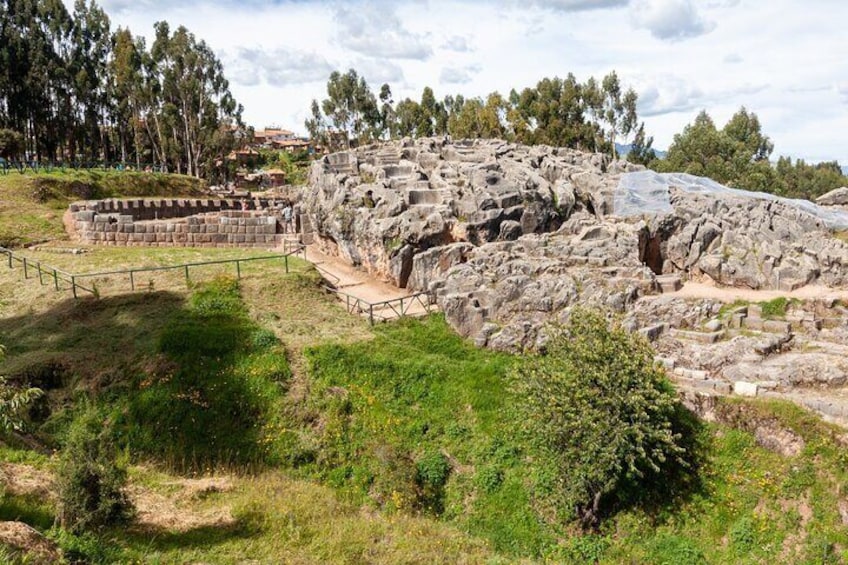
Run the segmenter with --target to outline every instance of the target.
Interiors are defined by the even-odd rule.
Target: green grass
[[[715,411],[722,422],[705,426],[706,460],[700,470],[702,485],[687,496],[648,507],[630,506],[605,519],[599,532],[582,535],[562,518],[564,510],[549,507],[545,493],[556,481],[534,459],[515,430],[514,409],[503,376],[520,358],[477,349],[452,333],[441,316],[369,327],[363,319],[350,316],[319,287],[315,272],[304,270],[285,275],[268,266],[250,273],[236,286],[230,278],[175,286],[168,292],[143,292],[76,301],[0,269],[0,340],[9,350],[0,372],[48,381],[49,416],[36,422],[36,439],[56,447],[84,398],[109,406],[126,451],[138,465],[130,470],[134,488],[170,501],[175,524],[189,516],[226,516],[179,527],[165,520],[78,539],[53,531],[63,546],[99,562],[207,563],[270,562],[315,563],[508,563],[526,561],[577,563],[837,563],[847,561],[848,537],[839,510],[848,489],[848,464],[842,432],[787,403],[721,400]],[[55,255],[88,268],[217,256],[218,250],[150,250],[123,258],[113,249],[82,256]],[[0,519],[20,518],[44,531],[51,527],[56,507],[42,497],[6,493],[0,501]],[[787,457],[761,447],[754,436],[758,425],[795,432],[806,444],[800,456]],[[187,494],[176,471],[200,475],[228,472],[232,489],[200,496]],[[51,470],[52,458],[17,446],[0,448],[0,460]]]
[[[779,297],[769,301],[761,303],[763,317],[767,319],[773,319],[785,317],[790,300],[785,297]]]
[[[309,349],[306,353],[313,379],[313,401],[323,420],[316,438],[315,463],[308,469],[356,502],[370,504],[387,512],[422,512],[455,522],[463,529],[487,539],[496,550],[515,555],[540,555],[553,536],[532,509],[520,449],[510,433],[510,420],[503,415],[509,407],[504,375],[513,358],[475,348],[452,333],[439,315],[423,321],[404,321],[378,328],[373,341],[348,345],[330,345]],[[421,474],[438,454],[450,463],[444,480],[435,485]]]
[[[62,217],[69,203],[76,200],[121,197],[139,197],[198,196],[202,194],[202,182],[191,177],[168,174],[88,170],[84,171],[68,170],[59,170],[49,173],[11,173],[0,175],[0,246],[11,247],[42,241],[66,238]]]

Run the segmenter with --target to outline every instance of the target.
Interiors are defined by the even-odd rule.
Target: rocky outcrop
[[[561,320],[576,302],[602,305],[624,313],[641,297],[674,287],[667,276],[712,280],[719,284],[758,289],[793,289],[815,281],[839,287],[847,282],[848,246],[829,235],[825,221],[791,202],[754,197],[724,188],[711,193],[671,185],[661,187],[662,206],[624,214],[619,204],[623,179],[638,180],[638,167],[600,155],[543,146],[528,147],[495,140],[459,141],[424,139],[369,146],[327,156],[313,165],[302,207],[315,231],[315,240],[325,253],[336,254],[374,275],[400,287],[431,292],[455,330],[482,345],[513,350],[538,347],[543,343],[545,322]],[[660,319],[638,327],[656,326]]]
[[[844,206],[848,205],[848,187],[841,187],[819,196],[816,200],[817,204],[825,206]]]

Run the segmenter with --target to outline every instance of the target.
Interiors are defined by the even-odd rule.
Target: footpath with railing
[[[371,326],[380,321],[386,321],[403,317],[429,314],[435,307],[432,303],[430,294],[426,292],[420,292],[373,301],[346,291],[341,278],[326,268],[319,262],[312,260],[313,265],[325,281],[324,288],[336,295],[345,306],[348,313],[367,317]],[[368,282],[357,282],[348,286],[368,285]],[[370,285],[372,290],[377,285]],[[379,289],[373,292],[379,294]]]
[[[75,273],[64,270],[7,248],[0,247],[0,257],[5,256],[5,262],[10,269],[22,268],[24,280],[38,280],[41,285],[52,285],[56,291],[70,290],[75,299],[86,293],[96,298],[100,298],[103,280],[109,280],[108,288],[113,290],[120,285],[119,291],[151,290],[153,284],[139,284],[139,275],[143,273],[182,273],[187,284],[192,278],[192,271],[206,267],[232,265],[236,277],[241,279],[243,265],[258,262],[281,261],[285,274],[290,272],[289,258],[295,256],[312,263],[324,280],[323,287],[337,296],[349,314],[365,316],[372,325],[378,322],[430,313],[435,308],[429,294],[425,292],[397,295],[403,291],[391,288],[358,272],[356,280],[344,281],[325,266],[323,257],[316,252],[309,252],[314,257],[307,257],[307,247],[296,241],[284,241],[283,253],[249,257],[180,263],[171,265],[145,266],[94,272]],[[123,279],[128,283],[128,289],[119,282]],[[351,290],[355,286],[357,292]]]
[[[241,278],[243,264],[261,261],[282,260],[284,271],[289,274],[289,257],[300,255],[305,259],[305,248],[301,243],[285,242],[284,253],[251,257],[183,263],[172,265],[143,267],[84,273],[71,273],[36,260],[4,247],[0,247],[0,256],[5,255],[8,268],[22,267],[25,280],[38,278],[40,285],[52,284],[56,291],[71,290],[74,298],[79,298],[80,293],[86,293],[99,298],[100,292],[96,285],[80,282],[105,277],[127,276],[131,291],[137,290],[137,275],[141,273],[176,271],[183,271],[187,283],[190,279],[192,269],[217,265],[234,265],[236,277]]]

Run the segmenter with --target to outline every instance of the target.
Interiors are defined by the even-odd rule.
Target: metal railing
[[[63,289],[62,283],[68,283],[73,292],[74,298],[78,298],[78,291],[88,292],[94,296],[98,296],[98,291],[93,287],[89,288],[77,282],[78,275],[53,267],[15,253],[9,249],[0,246],[0,254],[6,254],[9,269],[14,268],[16,262],[23,266],[24,279],[29,279],[31,270],[35,269],[40,283],[42,285],[53,283],[55,290],[58,291]],[[48,282],[44,283],[46,275]]]
[[[385,321],[409,315],[411,309],[417,304],[421,306],[425,312],[430,313],[432,306],[430,294],[426,292],[419,292],[407,296],[375,302],[371,302],[343,291],[337,287],[341,279],[317,264],[312,264],[323,278],[332,284],[323,285],[325,289],[337,295],[344,303],[348,314],[367,315],[370,324],[374,325],[377,321]],[[390,311],[394,316],[386,314]]]
[[[44,264],[16,253],[9,249],[0,247],[0,254],[6,254],[9,268],[14,268],[14,261],[22,265],[25,279],[30,279],[29,275],[33,268],[37,271],[40,283],[44,285],[44,276],[52,280],[56,291],[62,290],[62,282],[70,285],[74,298],[78,298],[78,291],[88,292],[93,296],[99,297],[99,291],[93,283],[90,287],[81,284],[78,280],[120,275],[128,275],[131,290],[136,291],[136,282],[135,275],[145,272],[184,271],[186,281],[190,281],[190,269],[204,266],[234,264],[238,280],[242,277],[241,268],[243,263],[279,259],[283,259],[285,272],[290,273],[289,257],[302,253],[304,260],[306,248],[301,244],[292,242],[291,250],[286,251],[289,242],[284,242],[284,253],[253,257],[194,262],[163,266],[145,267],[86,273],[70,273]]]

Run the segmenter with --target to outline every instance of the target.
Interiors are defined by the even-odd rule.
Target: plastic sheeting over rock
[[[780,202],[785,205],[796,208],[822,221],[827,228],[835,230],[848,229],[848,212],[823,207],[806,200],[785,198],[762,192],[755,192],[727,187],[707,178],[681,173],[658,173],[648,170],[622,174],[614,195],[613,213],[622,217],[670,214],[675,211],[671,203],[670,191],[672,187],[687,193],[725,197],[750,198]]]

